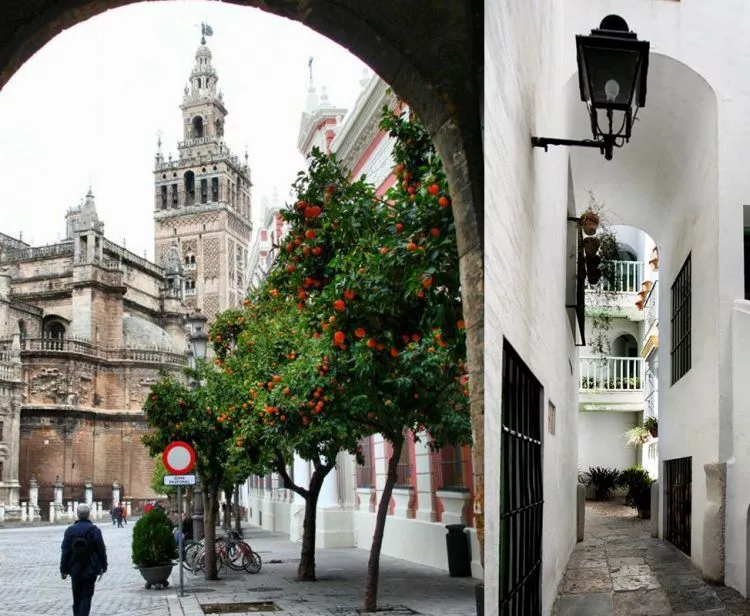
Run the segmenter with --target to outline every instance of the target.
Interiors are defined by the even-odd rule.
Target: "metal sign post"
[[[178,485],[177,488],[178,508],[179,524],[179,543],[178,547],[179,551],[179,574],[180,594],[181,598],[185,596],[184,591],[183,565],[184,553],[183,549],[184,545],[183,526],[183,511],[182,490],[182,486]]]

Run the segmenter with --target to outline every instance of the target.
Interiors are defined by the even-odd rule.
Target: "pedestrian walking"
[[[107,559],[106,548],[99,528],[89,520],[90,510],[88,504],[82,503],[77,506],[77,521],[66,529],[62,543],[61,550],[60,572],[63,580],[70,576],[72,585],[73,603],[73,616],[89,616],[97,576],[101,576],[107,569]]]
[[[123,524],[122,525],[123,519],[123,507],[122,507],[118,505],[115,509],[115,517],[117,524],[117,528],[122,528]]]
[[[127,524],[127,508],[125,504],[121,502],[120,505],[122,521],[126,526]]]

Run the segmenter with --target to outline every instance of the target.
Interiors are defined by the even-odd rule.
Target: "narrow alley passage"
[[[577,545],[570,559],[553,611],[553,616],[691,616],[701,614],[735,614],[750,615],[750,600],[745,600],[735,591],[724,586],[707,584],[688,557],[668,543],[650,536],[650,521],[637,519],[634,509],[624,506],[620,501],[586,503],[586,539]]]

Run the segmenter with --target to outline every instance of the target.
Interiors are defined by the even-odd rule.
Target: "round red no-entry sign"
[[[184,475],[189,473],[194,468],[196,460],[195,450],[187,443],[178,441],[170,443],[165,450],[162,457],[166,469],[173,475]]]

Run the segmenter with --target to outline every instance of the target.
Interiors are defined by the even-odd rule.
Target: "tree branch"
[[[283,480],[285,489],[290,489],[304,498],[307,499],[309,495],[309,491],[293,483],[286,469],[286,465],[283,457],[280,451],[275,452],[277,471]]]

